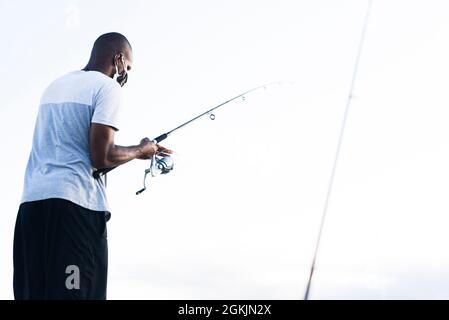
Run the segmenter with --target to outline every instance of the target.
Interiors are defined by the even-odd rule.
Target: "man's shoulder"
[[[48,86],[44,92],[41,100],[41,104],[49,103],[74,102],[82,102],[91,104],[93,98],[106,89],[107,91],[114,90],[117,84],[114,80],[100,72],[94,71],[87,71],[77,70],[65,74],[56,79]]]
[[[90,84],[106,85],[110,85],[114,83],[113,79],[100,72],[96,71],[75,70],[67,73],[58,78],[53,82],[58,82],[75,81]]]

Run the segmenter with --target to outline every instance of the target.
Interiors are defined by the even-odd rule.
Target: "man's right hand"
[[[140,151],[141,151],[141,155],[136,158],[139,159],[151,159],[153,155],[157,154],[158,148],[157,144],[153,142],[149,139],[147,138],[143,138],[138,146]]]

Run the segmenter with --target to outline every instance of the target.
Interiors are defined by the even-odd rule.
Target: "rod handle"
[[[93,177],[96,179],[98,179],[103,175],[116,168],[117,167],[113,167],[109,168],[99,169],[93,172]]]
[[[167,135],[169,134],[165,133],[159,136],[152,140],[155,141],[157,143],[158,143],[164,140],[169,136]]]

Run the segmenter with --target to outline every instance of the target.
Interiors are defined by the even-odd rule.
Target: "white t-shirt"
[[[94,179],[92,174],[94,170],[91,164],[89,146],[89,130],[92,122],[110,126],[118,130],[118,117],[121,101],[121,86],[114,80],[98,71],[74,71],[63,76],[51,83],[42,96],[34,131],[33,141],[24,179],[24,188],[21,203],[26,202],[54,198],[60,198],[68,200],[90,210],[103,211],[110,211],[106,196],[104,180],[100,179]]]

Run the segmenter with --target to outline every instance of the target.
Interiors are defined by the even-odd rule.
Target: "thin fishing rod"
[[[372,6],[373,0],[369,0],[361,34],[359,45],[354,67],[349,93],[343,118],[339,137],[332,169],[329,182],[326,196],[318,235],[315,248],[314,255],[304,297],[304,300],[308,300],[315,268],[323,230],[328,209],[329,202],[333,188],[334,180],[343,139],[350,107],[353,96],[353,92],[358,72],[359,63],[364,43],[368,22]]]
[[[209,114],[212,120],[216,117],[211,113],[221,107],[231,102],[252,92],[266,87],[275,84],[280,84],[283,82],[271,82],[251,89],[232,98],[216,106],[197,116],[188,121],[169,131],[151,140],[156,143],[159,143],[164,140],[170,135],[174,132],[182,128],[204,116]],[[116,168],[115,166],[111,168],[107,168],[96,170],[93,174],[94,178],[98,179],[105,174]]]
[[[209,114],[212,115],[211,113],[217,109],[228,103],[233,101],[241,97],[243,97],[251,92],[264,88],[270,85],[277,84],[281,83],[279,82],[274,82],[256,87],[236,96],[208,110],[203,113],[184,123],[175,128],[168,132],[161,135],[154,139],[158,142],[162,142],[161,141],[166,139],[170,134],[182,128],[196,120],[204,116]]]

